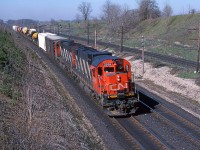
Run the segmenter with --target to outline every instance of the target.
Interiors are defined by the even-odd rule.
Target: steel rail
[[[148,57],[156,58],[164,62],[166,62],[172,64],[176,64],[182,67],[187,67],[196,68],[196,62],[194,61],[188,60],[181,58],[165,55],[153,52],[147,51],[146,52],[145,50],[144,55]],[[110,47],[120,50],[120,45],[117,45],[112,43],[108,43],[100,41],[97,41],[97,44],[100,45],[108,47]],[[140,50],[136,48],[132,48],[124,46],[124,48],[123,46],[124,52],[128,52],[132,53],[130,52],[137,53],[141,53],[141,50]],[[71,36],[70,37],[74,39],[83,41],[87,41],[87,39],[81,37]],[[61,34],[61,35],[69,37],[69,35],[65,34]],[[93,40],[90,41],[94,42]]]
[[[179,125],[177,125],[173,122],[157,111],[151,107],[149,106],[145,103],[140,100],[138,101],[140,102],[145,106],[151,110],[151,112],[155,113],[158,117],[160,116],[165,119],[163,120],[166,121],[175,128],[180,131],[180,133],[184,134],[184,136],[190,140],[192,142],[196,143],[200,148],[200,143],[199,139],[198,139],[194,136],[189,134],[189,135],[185,133],[185,131],[179,127],[177,126]]]

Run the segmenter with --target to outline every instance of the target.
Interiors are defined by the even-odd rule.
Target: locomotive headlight
[[[118,75],[117,77],[117,81],[120,82],[121,81],[121,77]]]

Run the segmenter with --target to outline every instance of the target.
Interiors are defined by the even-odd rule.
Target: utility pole
[[[57,25],[58,27],[58,35],[60,35],[60,31],[62,27],[61,24],[58,23]]]
[[[123,28],[123,24],[121,27],[121,48],[120,52],[123,52],[123,33],[124,35],[123,31],[124,33]]]
[[[62,26],[63,25],[59,24],[59,34],[62,33]]]
[[[97,32],[96,27],[95,25],[95,50],[96,48],[97,36]]]
[[[69,39],[70,41],[71,31],[70,21],[68,25],[69,27]]]
[[[89,46],[89,22],[87,22],[87,37],[88,35],[87,39],[87,43]]]
[[[199,24],[199,29],[198,42],[198,48],[197,61],[197,67],[196,71],[198,74],[199,70],[199,64],[200,66],[199,61],[200,57],[199,59],[200,55],[200,22]]]
[[[39,32],[39,23],[37,23],[37,32]]]
[[[144,36],[142,36],[142,55],[143,67],[143,76],[144,74]]]
[[[196,71],[198,74],[200,67],[199,69],[200,65],[200,61],[199,63],[200,57],[200,22],[198,28],[188,29],[191,30],[196,30],[197,31],[198,29],[198,39],[192,39],[190,40],[194,40],[198,41],[198,45],[197,54],[197,60]]]
[[[57,24],[58,28],[57,31],[58,29],[57,33],[58,31],[58,36],[59,34],[59,24]]]

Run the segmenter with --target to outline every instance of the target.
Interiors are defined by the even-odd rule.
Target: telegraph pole
[[[55,33],[55,26],[53,26],[54,28],[54,35]]]
[[[197,54],[197,61],[196,70],[197,74],[199,71],[200,63],[199,62],[200,58],[200,22],[198,28],[188,29],[191,30],[198,30],[198,39],[192,39],[190,40],[194,40],[198,41],[198,45]]]
[[[123,36],[124,32],[123,34],[124,30],[123,32],[123,26],[121,26],[121,48],[120,52],[123,52]]]
[[[97,31],[95,26],[95,50],[96,48],[97,36]]]
[[[144,36],[142,36],[142,56],[143,68],[143,76],[144,74]]]
[[[87,38],[87,42],[89,46],[89,21],[87,24],[87,35],[88,37]]]
[[[71,31],[70,21],[68,25],[69,27],[69,34],[68,32],[69,36],[69,39],[70,41]]]
[[[199,64],[200,66],[199,61],[200,57],[199,59],[200,55],[200,22],[199,24],[199,28],[198,41],[198,48],[197,61],[197,67],[196,71],[198,74],[199,70]]]
[[[59,31],[60,33],[59,28],[60,27],[58,23],[57,25],[58,29],[57,28],[58,32],[57,30],[59,36]]]

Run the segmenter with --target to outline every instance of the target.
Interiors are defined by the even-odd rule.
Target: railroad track
[[[138,121],[138,120],[131,116],[132,117],[126,118],[114,118],[113,117],[112,122],[115,122],[115,126],[121,131],[122,131],[122,135],[123,133],[127,139],[130,140],[135,141],[131,143],[133,143],[135,142],[134,146],[140,146],[140,149],[171,149],[170,145],[167,145],[169,144],[163,142],[161,139],[145,126]]]
[[[172,64],[175,64],[179,66],[184,67],[196,68],[197,64],[196,62],[188,60],[181,58],[179,58],[167,55],[164,55],[157,53],[146,51],[144,53],[146,59],[146,56],[150,58],[153,58],[161,61],[164,62]],[[114,49],[119,51],[121,47],[118,45],[110,43],[103,42],[101,41],[97,41],[97,44],[102,46],[109,47],[115,48]],[[123,48],[124,52],[132,53],[141,54],[141,50],[140,50],[136,48],[132,48],[124,46]],[[69,37],[76,40],[87,41],[87,39],[81,37],[71,36]],[[65,34],[61,34],[63,36],[67,36],[67,37],[69,36]],[[94,40],[90,40],[90,42],[94,43]]]
[[[145,115],[150,118],[155,120],[151,121],[153,125],[156,119],[158,124],[159,121],[160,128],[167,128],[172,131],[171,132],[169,136],[167,133],[160,131],[157,131],[157,128],[152,125],[149,125],[149,122],[144,122],[142,118],[137,116],[133,116],[125,118],[112,118],[112,122],[115,127],[122,133],[130,143],[134,144],[134,149],[137,149],[139,147],[142,149],[177,149],[181,148],[192,149],[198,149],[200,146],[200,130],[199,126],[190,122],[181,116],[172,111],[166,107],[165,107],[161,105],[157,106],[156,109],[153,108],[140,101],[140,103],[149,109],[153,113],[149,114],[145,114]],[[170,140],[173,139],[174,141]]]
[[[177,139],[183,139],[180,141],[181,140],[178,141],[180,145],[184,145],[186,143],[187,143],[191,144],[190,148],[194,149],[198,149],[199,146],[200,148],[200,126],[190,121],[182,115],[181,115],[175,111],[170,109],[169,107],[161,104],[155,106],[154,103],[152,106],[148,104],[147,104],[141,100],[140,99],[140,103],[150,110],[151,114],[151,118],[155,120],[159,120],[164,125],[163,128],[167,128],[166,127],[174,131],[174,137],[175,135]],[[162,139],[161,141],[165,143],[171,143],[169,139],[168,141],[169,135],[167,139],[166,137],[161,135],[160,138]],[[155,135],[159,134],[161,134],[157,132],[156,129],[152,129],[151,127],[147,127],[148,125],[145,127],[149,129],[147,130],[151,130]],[[177,149],[172,144],[170,149],[173,148]],[[136,117],[138,121],[140,121],[140,117]],[[157,102],[155,103],[159,103],[159,101],[156,101],[155,99],[153,100]],[[183,141],[185,142],[184,144],[182,144]],[[172,138],[173,138],[172,134],[171,137]]]
[[[132,116],[128,118],[109,118],[104,114],[100,110],[99,105],[96,109],[96,104],[90,100],[86,100],[82,105],[82,103],[81,99],[83,99],[83,97],[79,98],[79,103],[82,107],[87,103],[86,110],[87,109],[89,108],[93,110],[92,113],[94,113],[100,118],[104,121],[104,125],[100,127],[105,129],[109,128],[109,132],[116,136],[117,142],[119,142],[121,146],[125,148],[126,149],[171,149],[176,148],[179,146],[173,143],[171,144],[167,139],[167,138],[162,136],[163,132],[159,131],[157,132],[155,127],[154,126],[154,125],[149,126],[137,116]],[[177,122],[174,122],[174,121],[171,117],[176,118],[178,117],[175,114],[171,113],[168,109],[160,107],[160,109],[155,109],[150,106],[148,106],[148,110],[149,109],[154,113],[150,113],[145,115],[139,115],[145,118],[144,116],[148,117],[148,118],[153,115],[154,119],[158,118],[160,124],[166,127],[166,126],[170,126],[171,129],[177,132],[177,138],[181,138],[181,136],[185,137],[181,139],[183,139],[187,140],[187,143],[191,143],[190,148],[194,149],[199,147],[199,139],[198,141],[199,133],[199,128],[198,126],[194,124],[190,127],[190,122],[186,120],[184,120],[185,118],[179,118]],[[37,50],[36,45],[32,46],[33,50],[38,52],[38,53],[39,58],[41,54],[44,55],[44,54]],[[67,88],[74,94],[74,91],[73,91],[71,86],[67,83],[66,84]],[[188,130],[188,129],[192,131],[190,134],[190,132],[186,132],[183,130]],[[171,114],[168,116],[164,115],[166,112]],[[183,119],[185,122],[183,126],[182,124],[181,126]],[[60,79],[65,80],[64,78],[59,77]],[[195,126],[195,130],[191,129]],[[53,67],[53,64],[51,64],[51,67]],[[58,73],[58,71],[54,70],[54,71]],[[88,112],[89,115],[92,112]],[[168,134],[165,132],[164,130],[164,134]],[[42,57],[46,57],[47,56],[42,56]],[[77,94],[74,95],[77,96]],[[173,135],[170,136],[173,137]],[[94,118],[93,121],[95,120]],[[195,133],[197,132],[198,134]],[[104,139],[107,140],[109,139]]]

